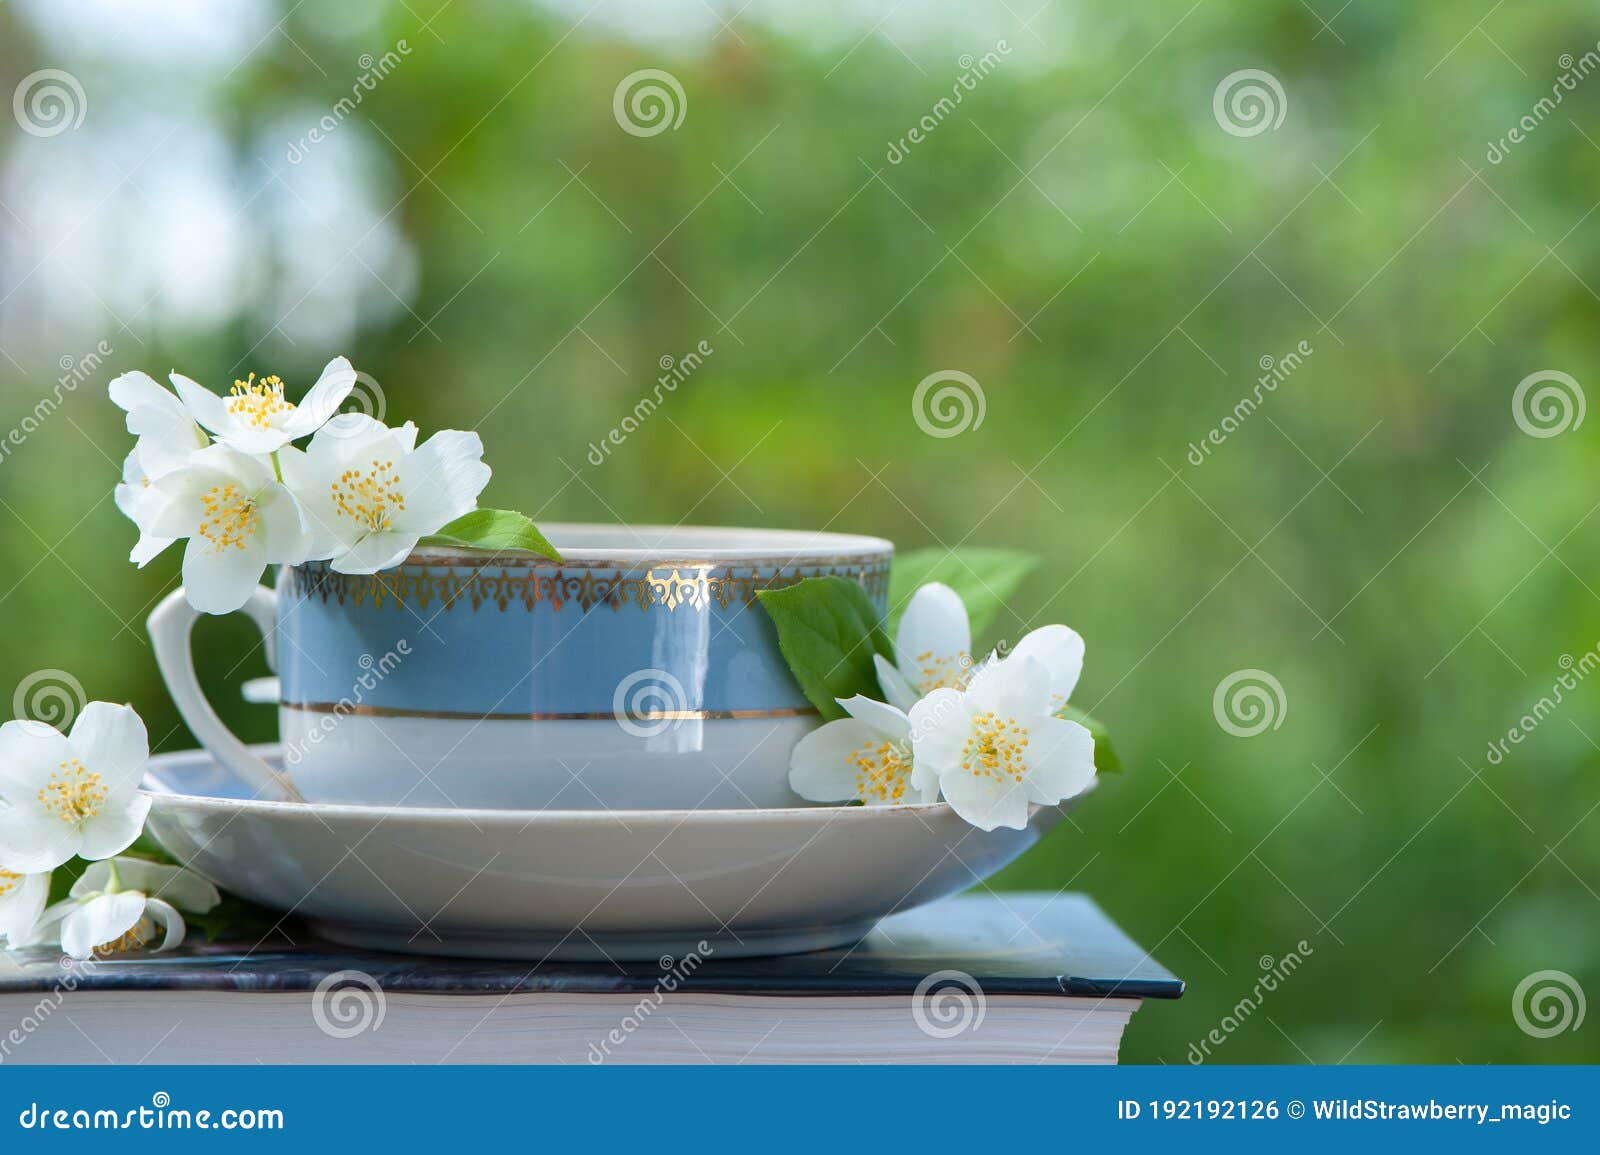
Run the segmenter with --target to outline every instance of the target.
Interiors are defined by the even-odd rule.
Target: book
[[[992,892],[959,896],[892,916],[854,946],[793,956],[739,959],[717,958],[714,951],[631,963],[500,962],[355,952],[318,942],[293,923],[265,943],[204,943],[198,931],[177,951],[75,962],[40,947],[0,956],[0,1063],[572,1063],[1114,1063],[1128,1019],[1148,999],[1178,999],[1184,985],[1139,948],[1086,895]]]

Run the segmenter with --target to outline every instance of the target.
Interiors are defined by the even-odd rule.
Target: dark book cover
[[[498,995],[541,992],[571,994],[649,992],[668,974],[676,976],[677,990],[713,994],[817,996],[914,994],[928,977],[951,971],[949,982],[970,976],[988,996],[1027,995],[1134,998],[1179,998],[1185,986],[1124,934],[1087,895],[1017,892],[962,895],[892,916],[854,946],[791,956],[741,959],[718,958],[715,953],[630,963],[498,962],[351,951],[312,939],[298,923],[288,922],[264,943],[213,942],[193,929],[185,946],[173,952],[122,957],[65,967],[59,952],[39,947],[0,956],[0,994],[54,990],[70,974],[75,990],[112,991],[179,990],[310,991],[338,972],[360,972],[391,993]]]

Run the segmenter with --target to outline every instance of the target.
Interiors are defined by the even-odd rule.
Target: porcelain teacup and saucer
[[[399,567],[372,575],[345,575],[317,562],[284,568],[275,589],[259,588],[244,608],[261,629],[279,681],[280,745],[250,748],[225,728],[197,681],[189,640],[197,615],[179,590],[149,620],[158,663],[182,715],[206,751],[155,758],[145,784],[155,797],[149,827],[167,849],[229,891],[278,910],[293,910],[333,941],[409,952],[525,958],[651,958],[702,947],[730,956],[820,949],[856,940],[882,916],[962,890],[1014,860],[1071,806],[1039,808],[1026,829],[976,830],[941,803],[887,808],[808,805],[788,789],[790,751],[820,720],[790,674],[755,592],[829,574],[859,582],[882,613],[894,547],[882,539],[829,533],[685,527],[550,525],[544,529],[563,557],[421,547]]]

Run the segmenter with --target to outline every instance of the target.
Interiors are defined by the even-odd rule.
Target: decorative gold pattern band
[[[618,716],[614,711],[553,713],[481,713],[475,712],[401,709],[349,703],[301,702],[280,702],[283,708],[315,713],[392,718],[418,718],[475,721],[514,720],[562,721],[567,720],[613,720]],[[696,710],[647,711],[625,715],[631,722],[779,718],[812,716],[819,712],[811,707],[714,711]]]
[[[474,611],[488,603],[504,611],[517,602],[529,610],[542,601],[557,611],[574,602],[585,612],[602,604],[617,612],[630,603],[642,611],[661,605],[669,611],[752,604],[758,590],[784,588],[813,576],[841,576],[859,582],[874,599],[886,593],[891,561],[886,557],[864,564],[828,566],[812,565],[766,572],[745,566],[656,567],[642,574],[557,568],[552,571],[523,567],[477,567],[464,571],[447,567],[409,566],[372,575],[341,575],[322,562],[286,568],[279,584],[284,593],[346,604],[426,608],[436,601],[447,611],[464,602]]]
[[[877,565],[887,566],[892,559],[891,551],[861,552],[824,556],[775,555],[771,556],[727,558],[719,560],[665,554],[648,559],[626,560],[568,557],[564,563],[524,553],[451,553],[436,549],[413,554],[400,564],[403,568],[425,567],[550,569],[560,564],[572,570],[625,571],[680,569],[709,570],[732,568],[746,569],[781,570],[795,567],[806,568],[845,567],[859,570]]]

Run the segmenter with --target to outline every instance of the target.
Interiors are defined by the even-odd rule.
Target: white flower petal
[[[418,428],[413,422],[392,429],[369,415],[357,412],[335,414],[318,432],[308,447],[307,453],[314,458],[322,457],[328,460],[357,458],[370,450],[372,446],[387,439],[391,439],[397,453],[411,453],[416,447]]]
[[[940,776],[960,767],[963,747],[971,733],[971,712],[968,699],[963,692],[948,688],[941,688],[934,691],[916,703],[909,713],[910,735],[916,758],[917,772],[913,775],[920,782],[924,773]]]
[[[970,661],[971,637],[968,615],[962,599],[953,589],[941,583],[928,583],[918,588],[910,600],[900,621],[895,642],[896,664],[909,683],[923,694],[941,686],[960,686],[965,680],[967,665]]]
[[[411,450],[415,444],[415,426],[408,426],[400,430],[391,430],[372,417],[359,413],[344,413],[334,417],[318,431],[304,451],[289,448],[279,462],[284,465],[284,480],[299,498],[302,488],[309,486],[325,491],[347,470],[353,468],[365,458],[369,467],[373,460],[395,459]],[[292,455],[296,460],[292,471],[287,461]]]
[[[108,384],[108,393],[112,402],[131,416],[137,410],[144,408],[163,408],[169,400],[183,408],[170,391],[164,388],[146,373],[139,371],[130,371],[115,378]],[[130,428],[129,432],[137,435],[138,430]]]
[[[114,488],[114,499],[119,510],[147,536],[154,516],[164,505],[167,498],[151,484],[158,478],[169,475],[185,465],[194,450],[186,450],[181,454],[162,456],[160,468],[151,467],[146,460],[147,452],[153,448],[149,440],[140,442],[126,457],[123,468],[123,482]]]
[[[66,738],[52,726],[36,721],[19,719],[0,724],[0,800],[16,806],[32,800],[60,764],[73,756]],[[7,861],[0,854],[0,862]]]
[[[50,881],[49,873],[24,874],[19,877],[8,877],[5,868],[0,867],[0,909],[0,937],[10,949],[31,945],[47,901]]]
[[[302,509],[284,486],[273,483],[261,491],[256,498],[259,517],[259,549],[268,564],[298,564],[308,559],[313,535],[308,533]]]
[[[315,438],[310,451],[302,451],[289,445],[279,452],[279,460],[286,486],[299,510],[306,536],[303,548],[305,560],[327,560],[359,539],[358,527],[350,520],[339,515],[331,494],[331,479],[339,474],[337,468],[319,468]],[[326,430],[317,437],[327,437]]]
[[[910,734],[910,723],[905,713],[896,707],[859,695],[850,698],[838,700],[840,706],[855,719],[867,725],[883,736],[894,741],[905,741]]]
[[[415,452],[419,430],[415,423],[409,421],[392,431],[396,436],[406,453]]]
[[[944,798],[964,820],[985,831],[991,831],[1001,826],[1016,829],[1026,828],[1029,815],[1027,792],[1021,784],[963,773],[942,777],[941,782]]]
[[[811,801],[824,802],[843,802],[857,798],[857,770],[850,760],[851,756],[865,744],[878,738],[873,728],[852,718],[831,721],[804,736],[792,751],[789,783],[795,793]]]
[[[151,482],[149,508],[141,511],[144,521],[141,527],[146,534],[177,539],[193,535],[207,513],[201,496],[212,489],[226,485],[233,479],[228,475],[209,468],[189,467],[164,476]]]
[[[187,466],[195,453],[210,447],[210,439],[200,427],[186,417],[182,426],[165,435],[141,437],[133,449],[138,461],[142,480],[153,480]]]
[[[113,863],[122,864],[126,859],[114,858],[98,861],[90,862],[69,889],[68,894],[71,899],[83,900],[107,889],[109,883]]]
[[[195,913],[207,913],[220,902],[220,894],[212,884],[194,871],[184,868],[131,857],[118,857],[111,860],[91,863],[69,892],[74,898],[84,898],[108,888],[114,866],[119,889],[135,890]]]
[[[4,861],[11,870],[27,874],[48,872],[61,866],[77,855],[81,841],[78,829],[60,821],[40,808],[11,807],[0,809],[0,861]]]
[[[163,941],[154,948],[154,953],[160,953],[174,949],[181,944],[186,936],[187,928],[183,917],[172,905],[160,899],[152,897],[147,900],[146,914],[156,926],[164,931]]]
[[[1035,657],[1014,657],[985,663],[969,684],[968,693],[975,710],[987,710],[1003,716],[1027,719],[1051,713],[1048,670]]]
[[[122,468],[122,485],[118,488],[132,491],[127,495],[131,497],[136,496],[138,490],[143,489],[146,478],[137,445],[126,455]],[[131,520],[133,516],[119,495],[118,506]]]
[[[307,447],[306,454],[324,468],[328,463],[358,457],[373,445],[392,435],[398,436],[403,447],[408,451],[415,447],[416,426],[409,424],[401,430],[391,430],[380,421],[364,413],[352,412],[334,416],[320,429]]]
[[[142,372],[130,372],[110,382],[108,391],[112,401],[127,412],[126,425],[128,431],[140,439],[147,466],[155,465],[157,457],[179,455],[203,447],[207,442],[205,435],[180,399]]]
[[[344,552],[334,557],[330,565],[334,571],[347,574],[370,574],[398,566],[414,551],[419,540],[419,536],[394,533],[371,533],[361,539]]]
[[[289,441],[313,434],[334,415],[353,389],[358,376],[347,359],[341,356],[333,359],[325,367],[321,375],[298,406],[287,415],[281,426]]]
[[[218,438],[226,447],[238,453],[265,460],[289,444],[293,435],[278,426],[259,427],[252,425],[240,425],[227,434],[219,434]]]
[[[134,792],[142,778],[149,758],[148,732],[138,714],[129,706],[97,701],[84,706],[74,723],[69,738],[74,755],[91,772],[101,775],[114,795]]]
[[[1030,738],[1025,783],[1030,799],[1041,804],[1052,805],[1077,795],[1089,786],[1095,776],[1093,736],[1087,729],[1077,723],[1052,717],[1029,721]]]
[[[880,687],[888,703],[907,713],[918,699],[918,694],[898,669],[882,656],[874,653],[873,660]]]
[[[140,888],[153,897],[163,899],[179,909],[198,914],[208,913],[221,902],[221,894],[213,884],[192,870],[167,867],[162,869],[175,871],[157,885],[141,883]]]
[[[33,929],[30,942],[16,945],[38,946],[43,945],[60,946],[60,926],[65,917],[77,909],[79,905],[75,900],[67,899],[49,906],[44,911]]]
[[[103,859],[119,854],[133,844],[142,832],[152,801],[148,795],[135,793],[130,797],[120,801],[114,798],[94,817],[82,823],[78,855],[89,860]]]
[[[276,475],[270,462],[254,451],[241,451],[227,444],[217,444],[191,454],[190,465],[200,469],[209,469],[225,475],[238,482],[251,491],[256,491],[276,482]]]
[[[387,473],[391,478],[401,471],[397,467],[411,452],[410,446],[414,444],[414,434],[410,437],[402,430],[389,429],[368,417],[369,424],[353,441],[340,441],[330,432],[319,438],[327,447],[323,459],[335,470],[352,469],[369,476],[381,476]],[[404,494],[409,501],[413,494],[407,489]]]
[[[1064,625],[1049,625],[1033,631],[1022,638],[1008,656],[1007,660],[1028,657],[1038,660],[1046,669],[1053,710],[1068,702],[1081,674],[1085,652],[1085,644],[1079,633]]]
[[[141,534],[140,538],[129,554],[129,560],[142,569],[179,539],[152,536],[148,534]]]
[[[222,397],[182,374],[174,372],[169,374],[169,378],[187,411],[198,424],[218,435],[233,432],[237,423]]]
[[[69,956],[80,960],[89,958],[97,947],[114,942],[138,924],[145,912],[147,898],[139,892],[127,891],[90,899],[66,915],[61,926],[61,947]]]
[[[423,537],[476,508],[478,498],[490,480],[491,470],[482,460],[483,448],[480,437],[475,433],[452,430],[437,433],[399,463],[398,470],[408,506],[402,516],[405,528]]]
[[[203,539],[191,538],[186,548],[183,566],[183,578],[187,599],[195,609],[208,614],[227,614],[241,609],[260,582],[268,562],[258,549],[227,548],[219,551]]]

